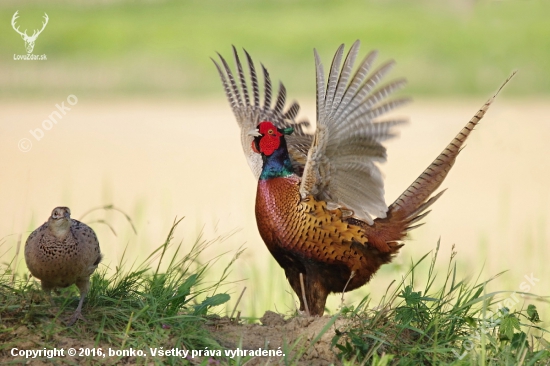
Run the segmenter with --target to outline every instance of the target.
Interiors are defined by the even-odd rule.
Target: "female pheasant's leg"
[[[80,298],[79,303],[75,312],[67,322],[67,326],[71,326],[79,319],[85,321],[87,320],[82,316],[81,311],[84,299],[89,289],[89,278],[85,278],[87,279],[81,279],[77,280],[76,284],[79,289],[80,293]]]
[[[55,306],[51,293],[53,289],[58,290],[54,288],[54,286],[43,281],[41,281],[41,287],[45,294],[48,301],[52,307]]]

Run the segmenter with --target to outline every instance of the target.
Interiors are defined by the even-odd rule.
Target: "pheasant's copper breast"
[[[349,278],[351,271],[355,271],[355,277],[349,285],[353,288],[362,285],[371,275],[369,259],[372,255],[373,248],[368,244],[368,240],[362,227],[349,224],[344,221],[340,210],[328,210],[325,202],[317,201],[312,197],[302,201],[299,194],[299,177],[293,176],[259,181],[256,202],[256,215],[259,231],[269,250],[273,253],[281,249],[288,251],[303,259],[321,263],[338,265],[347,267],[349,271],[334,276],[342,278],[343,283],[337,280],[336,288],[330,291],[342,291],[345,283]]]

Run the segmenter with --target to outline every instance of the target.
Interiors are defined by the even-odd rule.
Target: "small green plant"
[[[439,241],[429,267],[427,280],[423,290],[415,286],[415,273],[427,255],[414,263],[398,287],[391,292],[389,287],[381,303],[373,310],[368,309],[369,301],[367,297],[357,306],[342,309],[342,315],[350,319],[352,323],[343,330],[338,330],[333,340],[333,345],[341,360],[354,360],[362,364],[382,365],[388,363],[406,365],[451,363],[508,364],[534,364],[538,361],[550,362],[550,345],[542,336],[549,332],[536,325],[540,322],[536,306],[531,303],[527,308],[512,312],[501,306],[488,322],[486,311],[497,304],[498,292],[485,294],[485,286],[499,275],[479,284],[456,280],[455,251],[451,256],[446,275],[440,288],[434,289],[435,274],[434,269],[439,247]]]

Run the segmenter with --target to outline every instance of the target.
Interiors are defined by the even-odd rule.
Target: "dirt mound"
[[[327,365],[333,363],[339,364],[335,354],[331,347],[331,343],[335,333],[335,329],[342,329],[348,321],[344,319],[339,319],[326,330],[314,344],[313,342],[323,331],[332,318],[327,316],[323,317],[296,317],[285,320],[282,315],[272,312],[268,310],[260,320],[261,324],[237,324],[230,322],[227,317],[213,321],[209,326],[212,335],[220,344],[230,350],[237,350],[256,351],[253,359],[247,362],[248,365],[278,364],[283,364],[284,358],[292,360],[299,359],[298,365]],[[258,350],[280,350],[280,356],[255,356],[262,353]]]

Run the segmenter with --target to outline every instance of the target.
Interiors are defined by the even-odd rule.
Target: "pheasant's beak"
[[[250,130],[247,134],[247,135],[255,137],[261,136],[261,134],[257,128],[256,129]]]

